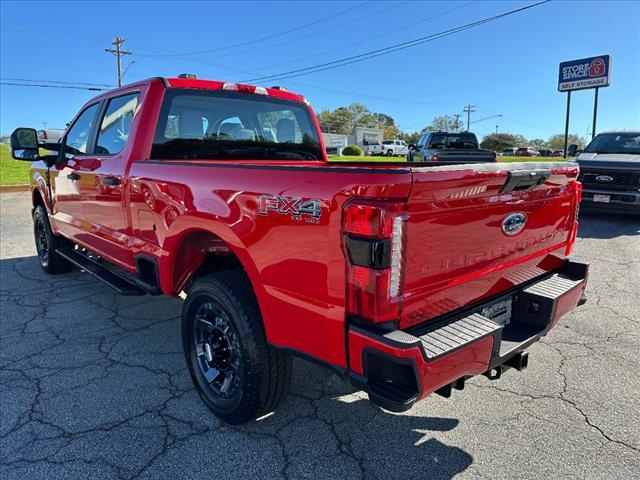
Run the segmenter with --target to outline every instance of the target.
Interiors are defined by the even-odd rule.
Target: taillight
[[[572,227],[568,237],[567,246],[565,251],[565,255],[569,256],[572,252],[577,236],[579,225],[578,219],[581,200],[582,200],[582,183],[576,180],[575,179],[573,193],[575,201],[575,207]]]
[[[402,290],[406,220],[404,204],[393,202],[362,201],[350,202],[344,209],[343,224],[344,245],[347,263],[346,281],[347,313],[354,316],[377,323],[395,320],[400,316],[402,304]]]
[[[437,154],[433,154],[431,157],[431,161],[433,162],[437,162],[438,161],[438,157]]]

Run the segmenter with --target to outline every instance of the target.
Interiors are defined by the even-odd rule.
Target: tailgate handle
[[[505,193],[513,191],[531,189],[543,184],[551,175],[551,170],[535,170],[531,171],[508,171],[505,183],[499,193]]]

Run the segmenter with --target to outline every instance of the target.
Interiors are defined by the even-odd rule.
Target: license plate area
[[[491,304],[481,309],[480,312],[483,316],[497,324],[504,327],[510,323],[512,314],[513,300],[512,296],[502,297]]]
[[[610,203],[610,195],[604,194],[594,194],[593,196],[593,200],[594,202],[603,203]]]

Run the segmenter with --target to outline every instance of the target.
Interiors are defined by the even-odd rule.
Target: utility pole
[[[460,129],[461,124],[460,121],[461,114],[454,114],[455,119],[455,125],[456,131],[459,131]]]
[[[467,131],[471,130],[470,129],[470,123],[471,113],[475,112],[475,110],[476,106],[474,105],[468,104],[463,110],[466,114],[467,112]]]
[[[115,46],[115,49],[109,48],[104,50],[107,52],[116,55],[117,59],[117,72],[118,86],[120,87],[122,84],[122,79],[121,56],[124,55],[131,55],[133,52],[121,50],[121,46],[125,41],[122,37],[117,36],[114,42],[111,43]]]
[[[495,130],[496,136],[498,133],[498,127],[500,126],[496,125]]]

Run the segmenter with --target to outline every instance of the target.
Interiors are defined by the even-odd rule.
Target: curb
[[[23,184],[19,185],[0,185],[0,193],[12,192],[16,192],[29,191],[32,187],[28,184]]]

